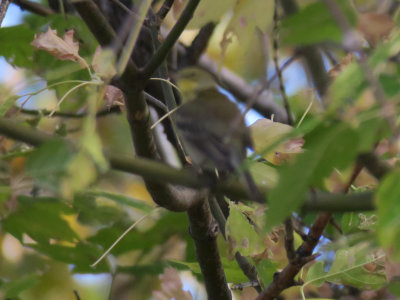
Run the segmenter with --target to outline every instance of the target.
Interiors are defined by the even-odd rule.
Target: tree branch
[[[0,0],[0,27],[1,25],[3,20],[8,9],[8,8],[10,1],[8,0]]]
[[[121,156],[120,154],[107,153],[105,155],[110,164],[113,169],[142,176],[146,179],[150,179],[155,181],[180,185],[198,189],[210,186],[209,178],[203,175],[197,175],[192,171],[185,169],[178,170],[165,164],[141,157],[136,159]],[[366,211],[374,209],[373,198],[373,191],[360,193],[344,195],[324,193],[310,194],[304,204],[302,208],[304,212],[325,211],[339,212],[352,211]],[[53,139],[60,138],[32,128],[30,126],[19,124],[12,120],[5,118],[0,118],[0,134],[4,135],[10,138],[35,146],[39,146],[44,143]],[[240,183],[234,180],[223,181],[216,183],[215,190],[218,193],[224,194],[237,199],[246,199],[247,195],[246,190]],[[185,204],[183,199],[179,211],[185,210],[184,207],[188,208],[190,204]],[[264,188],[259,186],[260,191],[266,192]],[[68,143],[72,143],[70,140],[64,139]]]
[[[110,46],[115,40],[117,36],[115,32],[111,26],[105,18],[96,4],[91,0],[86,0],[82,1],[73,1],[74,6],[101,46],[104,47]]]
[[[145,80],[149,79],[162,62],[163,62],[171,49],[176,42],[183,31],[186,27],[192,17],[195,10],[200,0],[190,0],[186,6],[178,20],[174,26],[171,30],[167,37],[156,51],[150,60],[140,73]]]
[[[248,84],[245,80],[225,67],[220,67],[210,58],[206,55],[202,55],[197,65],[211,74],[219,82],[221,86],[225,88],[235,96],[241,102],[246,102],[257,94],[258,88]],[[269,117],[274,116],[274,120],[278,122],[287,123],[287,118],[286,111],[279,105],[273,99],[268,92],[263,92],[258,98],[253,107],[255,109],[263,115]],[[183,51],[182,47],[179,51]]]
[[[51,8],[47,7],[35,2],[24,0],[11,0],[11,2],[19,6],[22,10],[26,10],[38,15],[43,16],[47,16],[51,15],[55,13]]]
[[[180,68],[190,65],[196,65],[199,60],[201,56],[207,48],[209,41],[214,31],[215,23],[211,22],[202,27],[197,35],[194,39],[189,47],[186,47],[186,51],[180,64]]]
[[[232,299],[231,291],[229,290],[220,258],[217,242],[218,230],[218,226],[215,222],[212,217],[207,199],[202,199],[203,201],[199,202],[198,205],[192,207],[188,210],[188,214],[190,226],[190,233],[195,243],[196,251],[196,256],[200,266],[207,291],[208,299],[213,300],[219,300]]]
[[[76,119],[83,118],[87,116],[87,113],[83,112],[84,113],[63,112],[59,111],[54,112],[54,111],[44,109],[42,110],[38,110],[26,109],[18,107],[14,107],[24,114],[39,116],[39,115],[46,116],[52,115],[54,117],[67,118],[71,118]],[[108,109],[101,110],[96,113],[96,117],[103,117],[112,114],[118,113],[122,112],[120,106],[114,105],[116,106],[112,106]]]
[[[174,2],[174,0],[165,0],[162,6],[157,13],[157,16],[158,20],[163,21],[166,16],[170,10]]]
[[[247,258],[243,256],[237,251],[235,254],[235,259],[243,273],[245,274],[249,281],[258,284],[254,287],[259,294],[262,290],[258,280],[258,275],[255,267]],[[215,197],[212,197],[209,201],[211,211],[214,218],[217,222],[223,237],[226,239],[225,231],[226,223],[226,217],[222,211],[220,206]]]

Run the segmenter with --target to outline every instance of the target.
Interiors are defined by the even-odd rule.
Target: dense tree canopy
[[[113,299],[397,299],[400,295],[400,219],[399,126],[397,100],[400,95],[400,54],[399,2],[395,0],[161,0],[53,0],[34,2],[27,0],[0,0],[0,22],[11,17],[10,8],[17,6],[25,12],[21,25],[0,27],[0,54],[5,71],[0,71],[0,299]]]

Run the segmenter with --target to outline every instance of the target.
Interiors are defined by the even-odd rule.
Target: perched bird
[[[252,148],[252,142],[249,129],[246,127],[244,119],[237,106],[229,100],[215,88],[209,88],[198,91],[194,99],[182,105],[175,113],[175,120],[182,143],[184,148],[194,165],[204,170],[213,171],[216,169],[220,174],[232,173],[236,172],[243,162],[246,157],[246,148]],[[254,201],[264,203],[264,198],[257,188],[251,176],[246,169],[239,174],[240,178],[244,180],[250,198]]]

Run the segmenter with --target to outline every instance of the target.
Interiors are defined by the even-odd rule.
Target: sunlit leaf
[[[33,52],[33,48],[29,44],[32,40],[35,33],[25,25],[17,25],[19,26],[5,27],[0,28],[0,45],[2,45],[0,48],[0,56],[5,57],[8,62],[12,65],[20,67],[31,67],[33,63],[32,58]]]
[[[282,142],[267,153],[265,153],[265,149],[268,149],[278,141],[283,138],[290,132],[293,130],[293,127],[285,124],[276,122],[266,119],[260,119],[250,126],[252,137],[254,144],[255,151],[259,153],[270,162],[278,165],[282,164],[285,160],[289,160],[294,154],[303,152],[302,148],[304,141],[301,137],[295,138]]]
[[[61,140],[53,140],[45,143],[29,154],[26,164],[26,172],[32,176],[37,183],[41,186],[51,190],[57,189],[61,180],[66,174],[66,169],[69,162],[73,157],[73,153],[71,147]]]
[[[376,289],[381,287],[386,284],[386,278],[382,264],[384,260],[384,255],[381,253],[368,253],[368,247],[362,244],[351,248],[343,249],[338,250],[332,265],[327,273],[325,271],[322,262],[318,262],[310,267],[308,271],[306,280],[303,287],[310,284],[319,286],[325,281],[338,284],[350,285],[362,289]]]
[[[200,28],[210,22],[218,22],[222,16],[228,12],[235,4],[237,0],[224,0],[220,1],[206,0],[200,2],[196,10],[192,19],[188,25],[186,29],[196,29]],[[184,7],[180,1],[175,1],[174,6],[174,10],[176,16],[178,12],[181,12]]]
[[[230,213],[226,225],[225,229],[231,257],[233,257],[238,250],[243,256],[251,256],[259,253],[263,251],[263,243],[261,238],[244,214],[243,214],[235,204],[230,203]]]

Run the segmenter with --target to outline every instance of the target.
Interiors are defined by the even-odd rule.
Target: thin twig
[[[279,65],[278,53],[279,47],[278,41],[279,33],[279,27],[278,4],[278,0],[275,0],[275,4],[273,22],[274,22],[273,31],[273,59],[275,67],[279,82],[279,86],[282,98],[287,115],[288,125],[293,125],[294,123],[293,117],[291,111],[290,106],[286,92],[284,82],[283,83],[282,71]]]
[[[179,37],[183,31],[186,27],[192,17],[194,12],[197,7],[200,0],[190,0],[186,6],[178,20],[164,41],[154,54],[150,60],[141,72],[142,77],[146,79],[150,78],[155,71],[164,60]]]
[[[76,300],[81,300],[81,299],[77,290],[73,290],[74,294],[76,298]]]
[[[196,255],[203,277],[205,285],[207,291],[208,299],[217,300],[228,300],[232,299],[231,292],[228,287],[221,260],[217,242],[218,230],[218,226],[213,219],[207,199],[203,199],[197,205],[190,208],[187,213],[189,218],[190,228],[190,232],[194,242],[196,250]]]
[[[162,6],[157,13],[157,16],[158,20],[163,21],[166,16],[172,7],[174,0],[165,0],[162,5]]]
[[[187,65],[196,65],[201,55],[203,54],[207,47],[210,39],[214,31],[215,23],[211,22],[202,27],[197,35],[193,40],[190,46],[186,48],[186,53],[180,67],[181,68]]]
[[[134,14],[134,12],[128,7],[123,3],[121,1],[117,0],[109,0],[114,3],[118,6],[129,15]]]
[[[1,25],[3,20],[8,9],[8,7],[10,3],[10,1],[8,0],[1,0],[0,5],[0,27]]]
[[[26,10],[38,15],[43,16],[47,16],[51,15],[55,13],[51,8],[44,6],[38,3],[26,0],[11,0],[11,2],[19,6],[21,9]]]
[[[76,119],[77,118],[83,118],[87,116],[86,112],[82,113],[78,113],[66,112],[57,111],[52,114],[53,117],[70,118]],[[46,110],[47,109],[39,110],[35,110],[27,109],[16,107],[22,113],[29,115],[37,115],[50,116],[50,114],[54,111]],[[120,106],[114,105],[116,106],[111,106],[110,108],[102,110],[96,113],[96,117],[103,117],[112,114],[121,112],[121,110]]]
[[[135,222],[119,236],[109,248],[93,263],[93,264],[89,266],[93,268],[95,267],[105,258],[120,241],[132,230],[140,223],[145,219],[155,212],[157,209],[156,207],[156,209],[147,214],[146,214],[141,217]]]
[[[151,5],[152,1],[150,0],[143,0],[139,2],[138,1],[135,10],[138,14],[130,14],[128,21],[130,28],[131,29],[127,40],[125,44],[122,49],[119,59],[116,66],[117,74],[120,76],[124,71],[130,59],[138,38],[141,29],[147,13]]]

